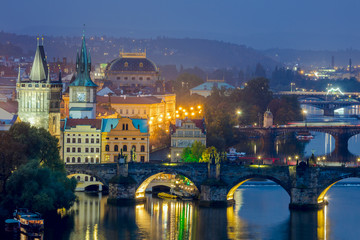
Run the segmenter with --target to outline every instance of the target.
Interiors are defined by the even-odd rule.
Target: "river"
[[[223,208],[199,208],[196,202],[188,202],[172,200],[165,200],[152,197],[148,194],[146,203],[133,206],[115,206],[107,204],[107,197],[100,194],[77,193],[78,200],[71,210],[69,214],[60,220],[47,223],[44,239],[48,240],[83,239],[87,240],[118,239],[242,239],[304,239],[308,240],[315,239],[340,240],[359,239],[360,234],[359,221],[360,183],[349,183],[352,179],[342,181],[332,187],[327,194],[330,203],[324,210],[304,212],[290,211],[288,205],[290,200],[288,194],[279,186],[272,182],[249,182],[238,189],[235,194],[236,203],[233,207]]]

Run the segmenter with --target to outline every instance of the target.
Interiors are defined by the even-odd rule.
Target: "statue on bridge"
[[[135,148],[133,147],[130,152],[130,162],[136,162],[136,157]]]
[[[123,155],[123,149],[121,149],[120,153],[118,155],[118,163],[123,164],[127,163],[126,162],[127,156],[125,155]]]

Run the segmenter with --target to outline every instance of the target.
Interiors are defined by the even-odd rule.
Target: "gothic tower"
[[[48,130],[53,135],[59,137],[60,135],[60,105],[62,94],[62,85],[61,78],[57,81],[51,81],[50,76],[50,71],[46,61],[46,57],[43,44],[40,44],[38,39],[37,48],[31,70],[29,79],[21,79],[19,66],[19,73],[16,85],[18,108],[18,116],[20,121],[27,122],[36,127],[41,127]]]
[[[80,53],[77,54],[76,65],[76,75],[75,79],[69,86],[69,94],[70,98],[69,103],[69,114],[70,118],[81,118],[96,119],[96,91],[97,85],[92,81],[90,77],[91,65],[91,58],[90,53],[87,52],[85,40],[85,36],[83,34],[82,40],[82,44],[81,48]]]

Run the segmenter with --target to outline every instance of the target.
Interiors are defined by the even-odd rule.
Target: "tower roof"
[[[33,81],[42,81],[47,79],[48,73],[48,69],[46,59],[45,50],[44,52],[44,47],[38,43],[38,44],[35,55],[31,70],[30,75],[30,80]]]
[[[90,77],[91,65],[91,61],[90,52],[88,56],[88,54],[85,41],[85,37],[83,34],[82,40],[82,44],[81,48],[80,53],[81,54],[77,53],[76,66],[76,77],[74,81],[69,85],[72,86],[82,86],[97,87],[97,85],[92,81]]]

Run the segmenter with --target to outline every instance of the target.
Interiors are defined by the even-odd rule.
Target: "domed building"
[[[155,86],[155,82],[160,79],[159,70],[154,62],[146,58],[146,52],[140,53],[128,53],[120,52],[120,57],[110,62],[107,66],[105,72],[106,79],[111,81],[115,87],[131,86],[132,87],[151,87]]]

